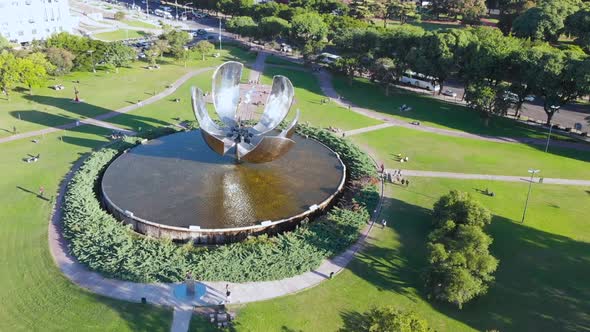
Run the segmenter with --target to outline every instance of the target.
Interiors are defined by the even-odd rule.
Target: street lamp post
[[[528,205],[528,203],[531,191],[532,184],[533,182],[534,174],[535,174],[541,171],[539,170],[533,169],[529,169],[528,172],[531,173],[531,177],[529,182],[529,186],[527,196],[525,203],[523,214],[522,218],[521,223],[524,223],[525,218]]]
[[[552,128],[553,126],[550,122],[549,125],[549,131],[546,144],[545,151],[546,152],[548,151],[548,147],[550,142]],[[561,106],[557,106],[553,105],[549,107],[552,109],[552,114],[558,111],[560,107]]]
[[[221,45],[222,41],[221,28],[221,16],[219,19],[219,38],[218,36],[219,42],[219,49],[222,50],[222,43]]]
[[[90,54],[93,67],[93,73],[96,73],[95,66],[94,58],[93,56],[94,50],[89,50],[86,52]]]
[[[175,17],[177,21],[179,19],[178,14],[178,4],[177,0],[175,0],[175,5],[176,15]]]

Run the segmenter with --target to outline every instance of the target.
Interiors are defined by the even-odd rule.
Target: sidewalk
[[[408,170],[402,169],[402,176],[417,177],[429,177],[442,178],[465,179],[472,179],[496,181],[515,182],[530,182],[530,178],[526,176],[514,176],[496,175],[478,174],[464,173],[444,172],[430,171]],[[553,178],[543,178],[542,184],[549,184],[583,186],[590,186],[590,180]],[[386,169],[386,172],[392,173],[395,169]],[[539,183],[540,177],[535,177],[534,181]]]

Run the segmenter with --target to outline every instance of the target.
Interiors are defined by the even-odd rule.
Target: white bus
[[[432,91],[438,92],[441,86],[432,82],[435,82],[435,78],[411,71],[407,70],[400,80],[400,82],[406,84],[425,89]]]
[[[166,11],[160,9],[156,9],[154,12],[155,15],[158,16],[162,17],[166,19],[173,19],[173,18],[172,14]]]
[[[322,53],[318,56],[318,60],[323,63],[330,65],[335,63],[337,60],[341,58],[341,56],[329,53]]]

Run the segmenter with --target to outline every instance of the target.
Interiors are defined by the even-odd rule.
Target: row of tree
[[[345,29],[332,41],[343,56],[336,64],[336,68],[351,78],[355,75],[369,75],[372,80],[381,84],[387,89],[390,84],[398,81],[405,72],[410,69],[427,75],[444,90],[444,82],[451,77],[459,78],[464,84],[466,93],[464,97],[472,108],[481,111],[486,115],[493,113],[501,114],[506,112],[508,107],[514,107],[517,113],[528,95],[535,95],[543,99],[548,124],[559,107],[590,93],[590,60],[584,52],[569,49],[561,50],[544,43],[504,36],[497,28],[480,27],[441,30],[426,32],[422,29],[410,26],[401,26],[393,29]],[[516,94],[519,100],[506,100],[506,91]]]
[[[0,51],[0,87],[9,100],[11,90],[18,84],[22,84],[28,87],[32,95],[32,88],[42,83],[46,78],[49,72],[54,71],[54,66],[48,61],[43,53],[37,52],[31,53],[24,56],[18,56],[6,50]]]
[[[485,294],[490,284],[494,279],[493,274],[497,268],[499,261],[489,253],[489,246],[492,242],[492,238],[482,229],[492,221],[490,212],[468,194],[453,190],[439,199],[434,205],[433,214],[433,222],[434,230],[429,234],[427,247],[429,254],[428,260],[430,264],[426,274],[426,285],[429,298],[454,304],[461,308],[463,304],[478,296]]]

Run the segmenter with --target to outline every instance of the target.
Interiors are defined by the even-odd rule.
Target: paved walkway
[[[394,126],[403,127],[426,132],[449,136],[467,138],[500,143],[519,143],[539,145],[546,145],[546,139],[502,137],[485,135],[470,134],[466,132],[432,127],[421,125],[413,125],[405,121],[397,119],[389,115],[364,108],[358,107],[351,103],[341,100],[339,95],[333,86],[331,74],[327,70],[323,70],[315,74],[319,81],[322,92],[328,97],[338,104],[344,107],[350,107],[351,110],[362,115],[388,123]],[[590,144],[556,141],[551,141],[550,145],[554,147],[561,147],[574,149],[584,151],[590,151]]]
[[[525,176],[512,176],[498,175],[478,174],[464,173],[444,172],[428,171],[410,170],[402,169],[402,176],[417,177],[430,177],[443,178],[466,179],[474,179],[495,181],[518,182],[530,182],[530,178]],[[549,184],[568,185],[585,186],[590,186],[590,180],[571,179],[553,178],[544,178],[542,183]],[[392,173],[395,169],[386,169],[386,172]],[[539,181],[540,177],[534,177],[535,182]]]
[[[216,67],[207,67],[191,71],[185,74],[163,91],[151,97],[136,104],[129,105],[125,107],[94,117],[95,118],[80,119],[78,124],[76,121],[66,124],[35,131],[27,132],[10,136],[4,138],[0,138],[0,144],[11,141],[38,136],[55,132],[62,130],[65,130],[88,124],[95,125],[119,131],[133,133],[132,132],[102,121],[116,116],[130,112],[140,107],[154,103],[168,96],[174,92],[189,79],[194,76],[213,69]]]
[[[144,298],[149,303],[171,307],[175,309],[172,327],[172,331],[186,331],[194,307],[219,305],[225,301],[225,289],[228,284],[232,293],[231,304],[245,303],[265,300],[299,292],[315,286],[329,278],[330,273],[339,274],[353,258],[357,251],[361,249],[375,222],[381,211],[381,200],[368,225],[363,230],[359,240],[344,252],[334,258],[325,260],[317,269],[289,278],[273,281],[241,283],[213,282],[205,282],[201,283],[205,288],[205,295],[198,299],[188,299],[176,296],[174,292],[183,283],[155,283],[151,284],[139,283],[110,279],[89,270],[81,264],[69,253],[67,240],[63,237],[62,220],[62,206],[67,185],[70,181],[73,175],[83,163],[85,158],[81,158],[72,168],[62,181],[49,225],[48,240],[51,254],[56,264],[67,278],[79,286],[97,294],[120,300],[138,303]],[[383,184],[380,195],[383,196]]]

